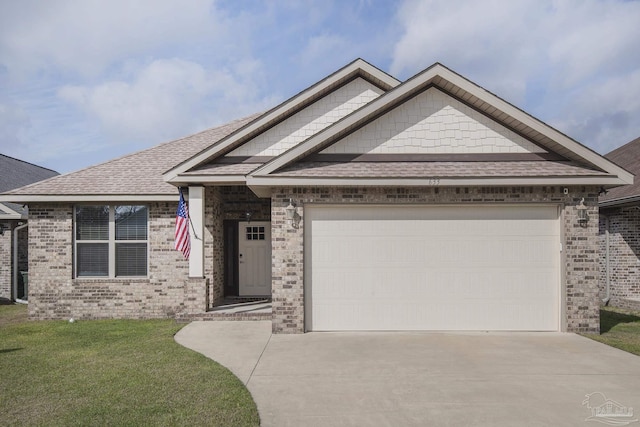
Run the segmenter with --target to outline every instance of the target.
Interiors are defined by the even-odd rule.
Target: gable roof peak
[[[177,165],[162,176],[166,182],[176,182],[180,174],[204,164],[215,158],[227,153],[280,122],[302,110],[313,103],[359,77],[386,92],[400,85],[400,81],[369,63],[359,57],[318,82],[307,88],[258,117],[252,122],[222,140],[217,142],[201,152]]]

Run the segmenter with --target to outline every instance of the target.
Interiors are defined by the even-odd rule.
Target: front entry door
[[[270,222],[262,222],[252,221],[252,222],[239,222],[239,269],[238,273],[239,283],[239,292],[240,296],[264,296],[271,295],[271,237]]]

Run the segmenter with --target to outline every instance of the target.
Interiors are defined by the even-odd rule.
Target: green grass
[[[600,321],[601,335],[585,334],[585,336],[592,339],[640,356],[640,313],[636,313],[612,307],[602,307],[600,313]]]
[[[127,426],[155,425],[162,426],[255,426],[260,424],[256,406],[245,386],[227,369],[197,353],[176,344],[172,336],[182,327],[171,320],[111,320],[67,322],[63,321],[27,321],[25,306],[0,305],[0,425]]]

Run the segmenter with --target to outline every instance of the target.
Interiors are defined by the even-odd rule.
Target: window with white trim
[[[75,207],[74,235],[75,239],[75,277],[132,277],[147,276],[148,256],[148,208],[144,206],[79,205]]]

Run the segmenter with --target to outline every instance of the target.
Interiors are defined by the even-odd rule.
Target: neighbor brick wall
[[[162,202],[149,204],[149,265],[147,278],[114,279],[73,279],[73,248],[72,241],[73,219],[73,204],[30,204],[29,225],[30,257],[29,261],[30,281],[29,314],[32,319],[81,318],[85,319],[106,318],[140,318],[173,317],[178,313],[186,310],[195,311],[199,305],[202,312],[206,309],[206,279],[188,282],[188,263],[179,252],[174,250],[175,209],[177,203]],[[191,301],[185,306],[185,300]],[[202,299],[197,301],[194,297]]]
[[[12,275],[12,231],[6,228],[10,227],[10,222],[0,222],[0,224],[4,226],[5,230],[3,235],[0,235],[0,298],[11,299]]]
[[[563,315],[562,329],[574,332],[599,332],[598,275],[598,228],[597,189],[593,187],[569,187],[569,192],[565,195],[562,187],[500,187],[428,188],[285,188],[274,190],[271,203],[272,207],[273,317],[273,331],[277,333],[300,333],[304,331],[304,205],[311,203],[342,203],[347,204],[364,203],[405,204],[453,204],[556,203],[563,206],[562,227],[564,254],[564,276],[561,280]],[[301,221],[297,230],[288,226],[283,212],[291,197],[296,201]],[[590,220],[584,228],[577,223],[577,206],[584,196]]]
[[[601,256],[600,269],[600,298],[604,299],[606,295],[606,230],[608,217],[609,241],[610,295],[609,305],[634,310],[640,310],[640,209],[633,207],[601,209],[599,239]]]

